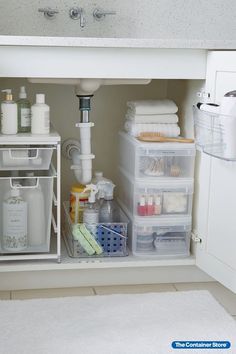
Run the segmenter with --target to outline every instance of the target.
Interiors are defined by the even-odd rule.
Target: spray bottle
[[[114,200],[113,193],[115,185],[110,181],[108,180],[109,181],[101,182],[102,184],[102,188],[104,193],[104,199],[102,203],[101,204],[99,212],[99,222],[106,223],[120,222],[119,221],[120,217],[119,213],[119,209],[118,206]],[[101,186],[98,186],[99,189]]]
[[[95,224],[99,222],[99,206],[96,200],[96,195],[98,191],[98,190],[97,186],[93,184],[88,184],[90,185],[86,185],[86,187],[83,192],[84,193],[88,191],[90,191],[90,195],[88,199],[88,203],[85,208],[83,214],[83,223],[88,224]]]

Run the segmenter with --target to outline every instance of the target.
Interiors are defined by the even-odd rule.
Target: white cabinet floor
[[[109,294],[126,293],[124,294],[135,293],[160,292],[199,290],[208,290],[223,307],[236,319],[236,295],[217,282],[209,282],[205,283],[186,283],[164,284],[136,285],[113,286],[91,287],[68,288],[52,289],[27,290],[7,291],[0,291],[0,300],[19,299],[44,298],[54,297],[77,296],[91,296]]]

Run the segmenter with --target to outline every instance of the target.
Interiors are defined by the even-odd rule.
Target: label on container
[[[98,223],[99,219],[99,215],[98,211],[91,209],[85,209],[84,211],[83,218],[83,222],[86,224],[94,224]]]
[[[30,108],[21,108],[21,123],[20,121],[21,127],[30,127],[31,125],[31,112]]]
[[[86,205],[88,201],[88,196],[79,193],[71,192],[70,195],[70,210],[69,212],[72,223],[82,223],[83,221],[83,212]]]
[[[22,201],[22,202],[15,204],[11,204],[4,202],[3,205],[3,234],[4,248],[12,251],[17,250],[23,249],[27,247],[27,203]]]

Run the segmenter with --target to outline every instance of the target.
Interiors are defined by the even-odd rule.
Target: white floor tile
[[[176,291],[173,285],[171,284],[150,284],[146,285],[129,285],[111,286],[95,287],[94,289],[97,295],[114,294],[127,294],[138,293],[159,292],[167,292]]]
[[[42,289],[22,290],[12,291],[11,295],[12,299],[24,299],[43,298],[51,298],[60,297],[81,296],[85,296],[94,295],[94,293],[93,288],[86,287],[83,287],[79,288],[71,288],[49,289]]]
[[[0,300],[10,300],[10,291],[0,291]]]
[[[174,284],[174,285],[178,291],[197,290],[208,290],[216,299],[231,315],[236,315],[236,294],[235,294],[217,282],[207,282],[205,283],[178,283]]]

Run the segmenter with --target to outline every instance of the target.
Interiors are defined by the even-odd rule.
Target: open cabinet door
[[[223,160],[209,156],[202,152],[197,152],[196,191],[195,220],[194,228],[201,241],[196,248],[196,263],[200,268],[234,292],[236,293],[236,162],[232,162]],[[206,92],[210,93],[210,98],[211,102],[220,103],[222,98],[226,92],[236,90],[236,52],[209,52],[207,65],[206,86]]]

